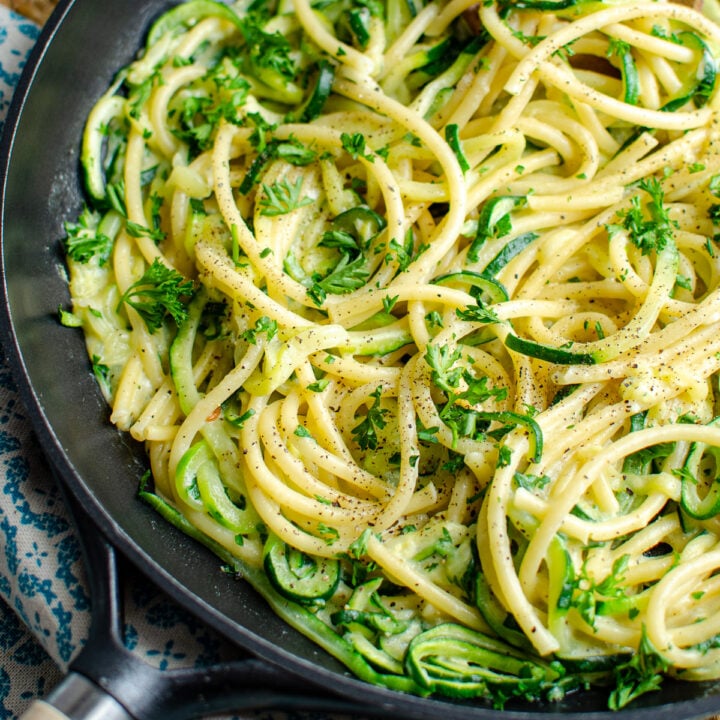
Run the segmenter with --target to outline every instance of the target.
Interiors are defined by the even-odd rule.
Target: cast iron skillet
[[[482,703],[464,704],[408,696],[367,685],[349,676],[335,660],[277,618],[249,586],[220,572],[218,559],[164,522],[134,496],[146,464],[141,448],[108,424],[108,411],[91,374],[81,332],[60,327],[56,309],[69,303],[60,244],[64,221],[75,218],[82,204],[78,157],[83,120],[119,68],[132,60],[152,19],[169,6],[168,0],[62,0],[37,43],[14,99],[1,147],[0,184],[4,338],[34,427],[78,517],[89,566],[94,603],[93,631],[85,651],[76,660],[67,686],[56,694],[58,712],[49,705],[32,709],[34,717],[166,720],[194,717],[223,709],[277,706],[288,708],[360,709],[367,715],[456,720],[548,720],[673,719],[703,717],[720,710],[720,683],[695,684],[667,683],[662,691],[644,695],[637,706],[617,713],[606,711],[604,692],[577,693],[558,705],[512,705],[500,713]],[[121,648],[116,550],[188,609],[238,646],[238,661],[197,673],[162,673],[143,668]]]

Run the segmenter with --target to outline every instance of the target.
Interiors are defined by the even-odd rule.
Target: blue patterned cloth
[[[14,719],[34,697],[42,696],[61,678],[61,669],[43,647],[47,642],[57,651],[68,644],[57,636],[57,621],[49,625],[54,606],[57,613],[64,609],[53,589],[53,579],[44,575],[51,555],[69,558],[64,567],[71,568],[74,562],[66,551],[73,545],[70,554],[77,556],[77,546],[69,532],[67,518],[52,511],[59,503],[56,488],[49,483],[38,485],[28,493],[31,478],[47,472],[43,466],[32,468],[28,458],[36,457],[33,437],[18,399],[12,379],[0,349],[0,599],[0,647],[0,719]],[[20,77],[27,55],[38,35],[38,27],[0,6],[0,126],[7,113],[14,88]],[[34,526],[41,528],[36,534],[30,529]],[[51,549],[44,548],[49,541]]]
[[[84,577],[80,549],[63,502],[32,431],[0,345],[0,720],[15,720],[34,698],[43,697],[59,682],[68,665],[85,640],[90,620],[90,600]],[[162,669],[205,665],[231,656],[233,649],[218,636],[145,581],[129,582],[125,592],[125,644],[149,664]],[[0,130],[29,51],[39,35],[37,26],[0,5]],[[257,720],[279,720],[290,716],[264,712],[251,716]],[[293,720],[321,720],[327,716],[292,713]]]

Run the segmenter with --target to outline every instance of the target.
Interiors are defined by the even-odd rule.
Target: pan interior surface
[[[84,120],[93,104],[110,84],[116,71],[133,57],[151,20],[169,6],[164,0],[133,0],[108,4],[82,0],[64,3],[44,32],[20,88],[4,138],[2,232],[6,335],[35,427],[58,474],[111,541],[165,590],[232,640],[263,657],[309,677],[348,696],[366,698],[366,704],[417,717],[491,718],[499,714],[485,705],[468,706],[399,695],[363,684],[348,676],[340,664],[272,614],[252,588],[223,574],[216,557],[171,527],[135,497],[138,483],[147,466],[142,448],[109,424],[107,407],[90,369],[81,331],[61,327],[56,310],[69,302],[60,241],[64,234],[63,223],[76,217],[83,203],[78,153]],[[635,709],[609,714],[602,693],[574,694],[558,705],[507,707],[508,718],[554,717],[688,717],[704,715],[720,706],[720,685],[667,683],[661,692],[648,694]]]

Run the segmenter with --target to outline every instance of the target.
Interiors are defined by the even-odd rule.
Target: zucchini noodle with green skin
[[[720,30],[712,16],[673,2],[525,0],[521,3],[411,0],[270,0],[230,5],[194,0],[170,9],[151,26],[145,48],[98,101],[87,121],[82,150],[88,205],[66,231],[72,309],[60,311],[64,324],[83,327],[94,372],[112,408],[110,420],[147,447],[152,477],[144,479],[139,495],[170,521],[205,544],[262,593],[276,612],[368,681],[413,694],[477,698],[501,708],[511,698],[552,701],[595,684],[606,686],[609,706],[620,709],[670,676],[694,681],[720,678],[720,98],[716,78]]]

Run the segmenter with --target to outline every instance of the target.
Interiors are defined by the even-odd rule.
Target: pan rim
[[[13,320],[13,308],[8,286],[5,239],[8,181],[17,136],[24,119],[24,110],[48,50],[73,9],[81,4],[81,0],[60,0],[56,10],[44,27],[31,53],[12,100],[0,144],[0,275],[2,279],[2,307],[0,321],[4,339],[4,348],[28,416],[42,448],[59,480],[84,507],[92,509],[93,521],[111,544],[185,609],[199,617],[226,638],[265,661],[286,668],[290,665],[293,675],[312,673],[314,683],[320,688],[329,681],[335,683],[340,697],[361,696],[375,704],[372,712],[409,712],[415,717],[435,718],[441,712],[449,717],[482,719],[501,718],[521,720],[544,717],[548,720],[606,720],[611,717],[678,717],[678,712],[687,713],[684,717],[698,717],[720,710],[720,690],[714,695],[621,711],[620,715],[606,711],[508,710],[499,713],[488,706],[457,705],[447,701],[406,695],[368,684],[348,674],[343,674],[321,666],[273,644],[224,614],[206,598],[200,597],[151,557],[108,511],[75,469],[43,407],[43,401],[27,363],[24,350]]]

